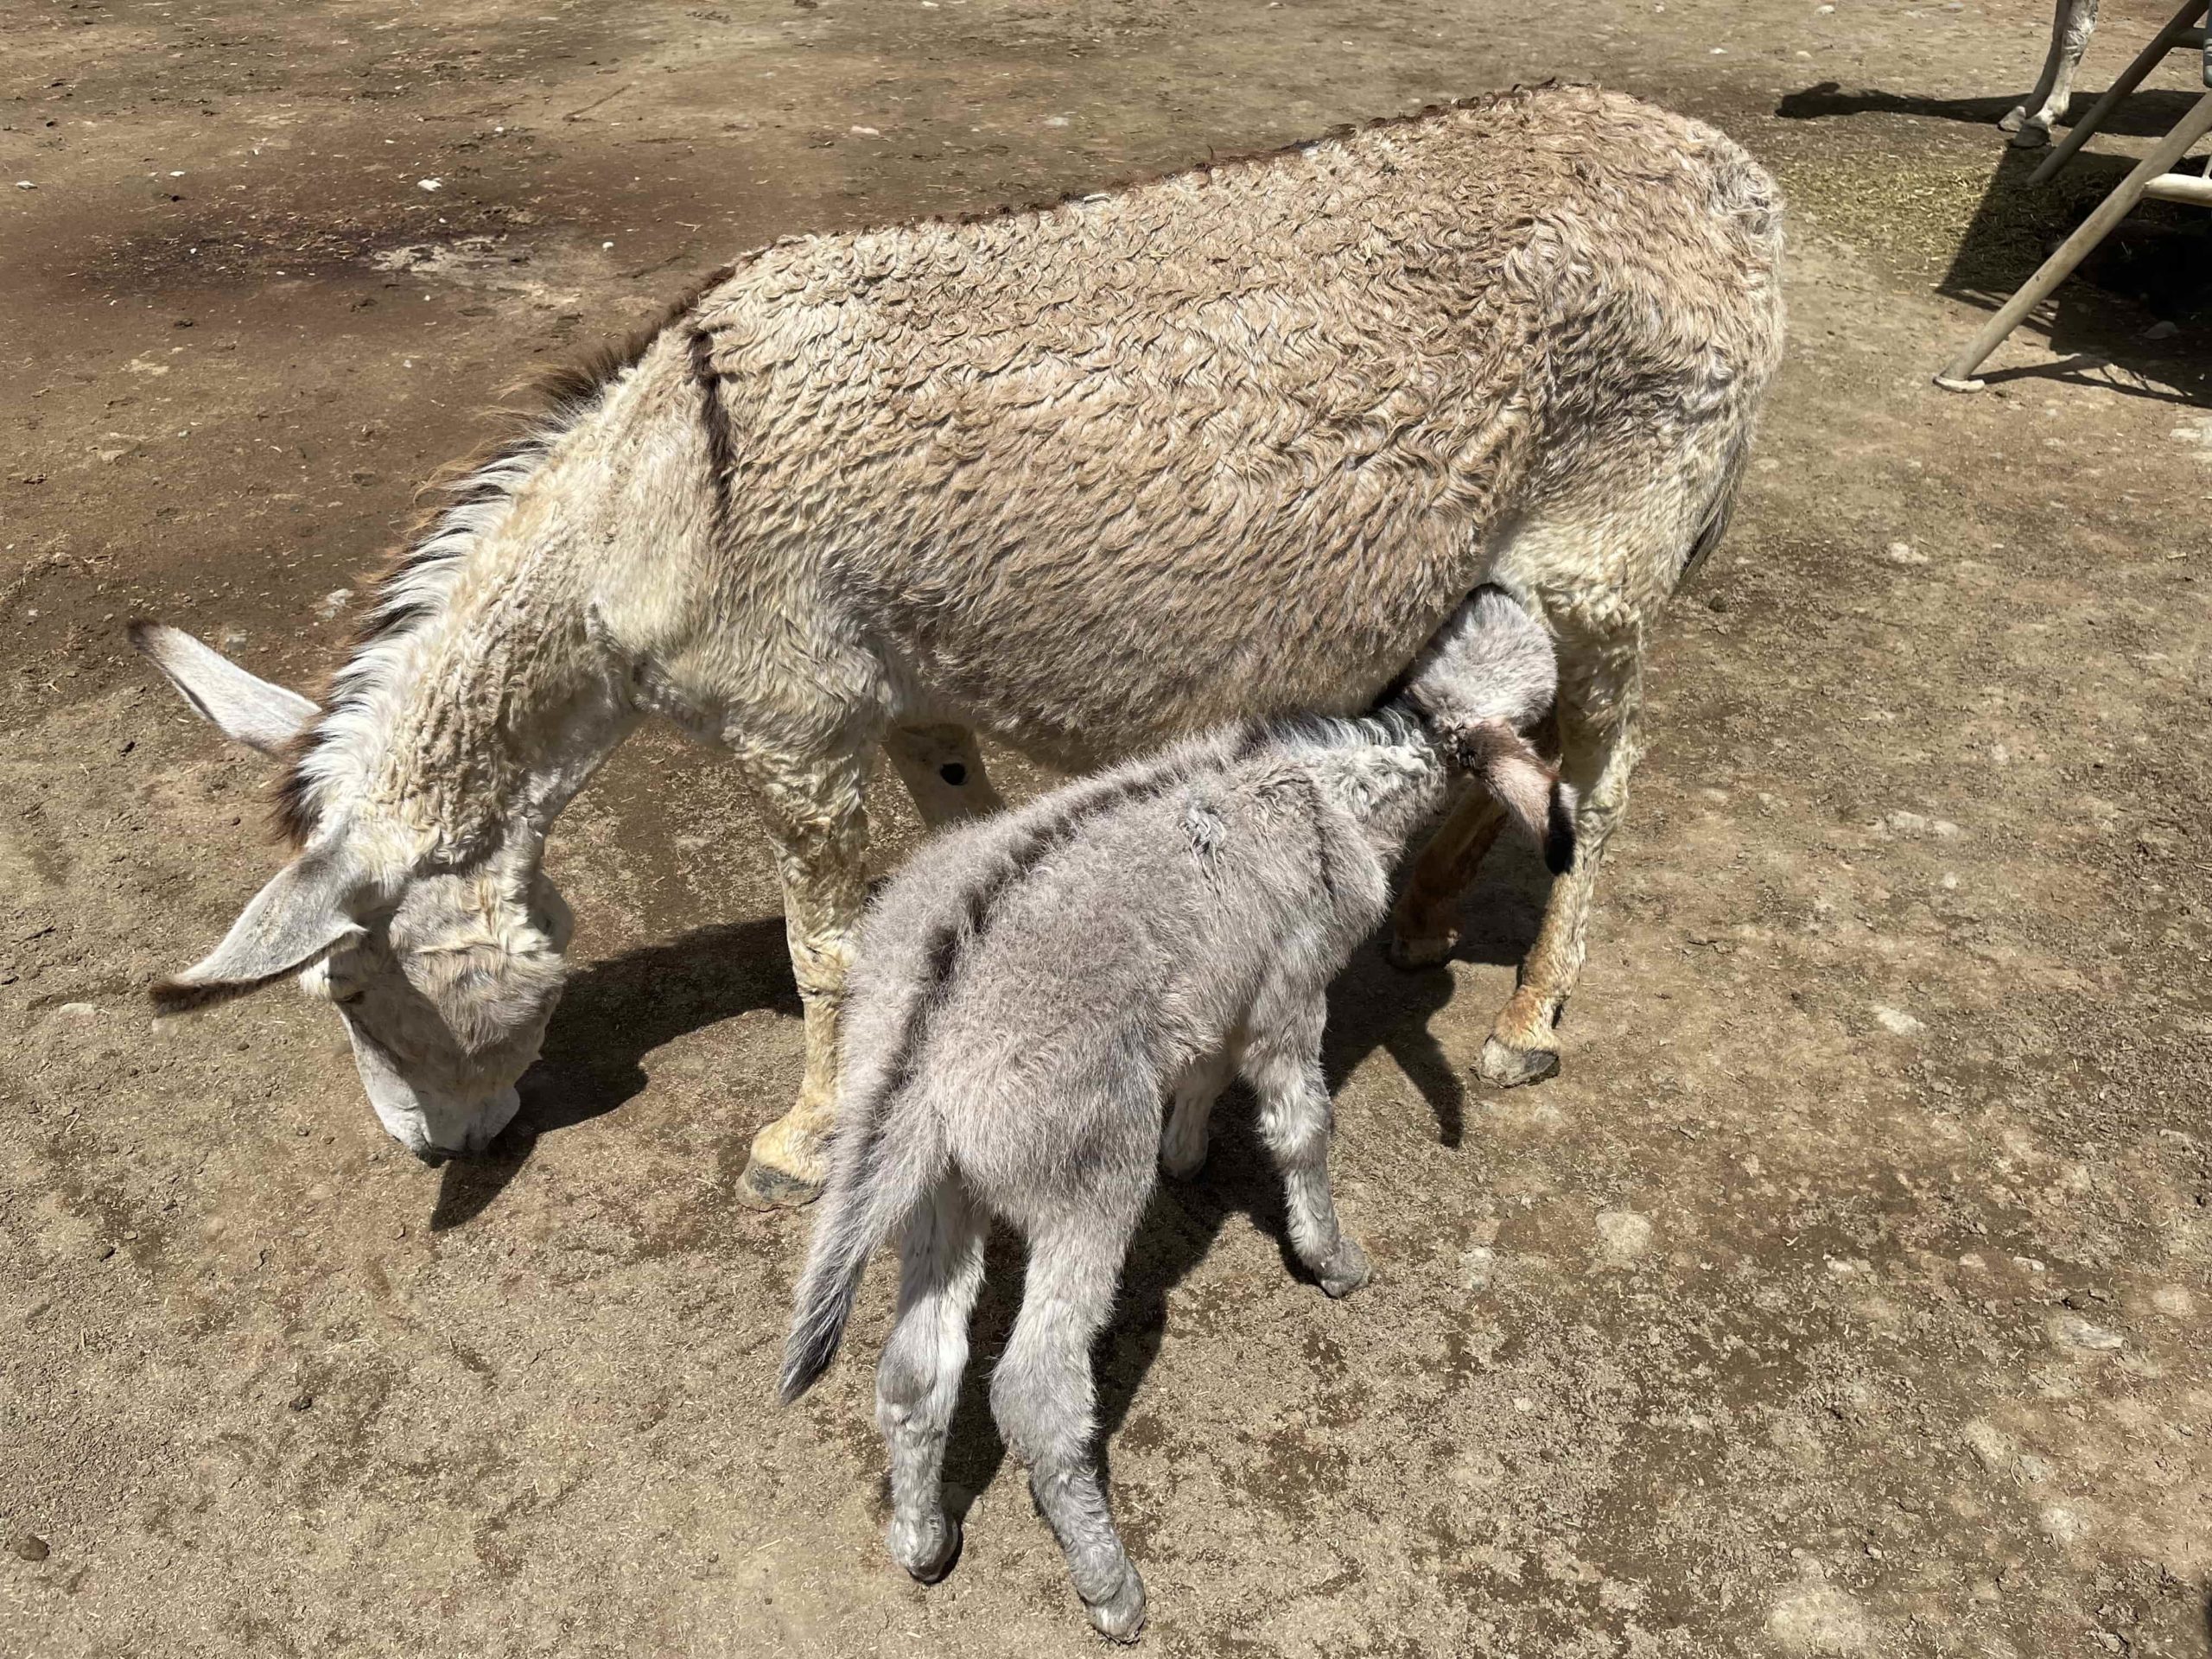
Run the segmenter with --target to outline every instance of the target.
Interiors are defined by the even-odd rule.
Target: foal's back
[[[1114,772],[1071,803],[1053,796],[1023,812],[950,833],[887,889],[865,933],[850,1005],[855,1054],[891,1045],[900,1097],[889,1109],[933,1114],[946,1128],[953,1156],[983,1179],[1037,1154],[1057,1160],[1100,1131],[1090,1122],[1102,1113],[1123,1120],[1145,1158],[1157,1137],[1160,1092],[1182,1066],[1220,1052],[1273,979],[1323,986],[1382,912],[1388,872],[1342,798],[1346,769],[1383,763],[1434,769],[1428,758],[1382,760],[1370,744],[1341,749],[1239,727],[1179,745],[1162,757]]]

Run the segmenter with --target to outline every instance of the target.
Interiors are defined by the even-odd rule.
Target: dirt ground
[[[1615,857],[1558,1079],[1496,1095],[1468,1072],[1541,896],[1534,860],[1501,854],[1449,970],[1406,977],[1363,954],[1334,1005],[1342,1201],[1379,1266],[1371,1288],[1338,1306],[1286,1271],[1279,1196],[1246,1132],[1148,1217],[1102,1367],[1113,1491],[1154,1599],[1148,1647],[1164,1654],[2206,1656],[2212,1578],[2212,973],[2205,507],[2212,489],[2208,219],[2150,209],[1966,398],[1928,376],[2193,92],[2177,57],[2065,181],[2032,193],[1991,124],[2034,77],[2044,0],[1491,1],[667,0],[0,2],[0,1650],[27,1655],[1081,1654],[1098,1650],[980,1397],[1020,1282],[1018,1255],[997,1249],[950,1472],[968,1510],[966,1557],[942,1587],[913,1586],[884,1554],[869,1363],[885,1323],[879,1268],[846,1358],[801,1408],[774,1410],[770,1385],[805,1221],[734,1205],[747,1140],[795,1090],[801,1044],[767,848],[728,772],[668,736],[639,740],[566,819],[553,862],[581,917],[578,974],[516,1126],[482,1162],[425,1170],[376,1127],[334,1020],[287,990],[156,1027],[143,986],[201,954],[274,865],[253,758],[227,753],[123,647],[122,622],[148,612],[225,642],[261,672],[314,683],[420,478],[471,444],[499,386],[645,312],[717,257],[780,234],[1055,195],[1519,80],[1595,78],[1719,121],[1776,170],[1790,198],[1792,348],[1732,539],[1675,607],[1654,661],[1655,745]],[[2168,6],[2111,0],[2082,85],[2099,89]],[[912,817],[885,797],[886,861],[912,844]]]

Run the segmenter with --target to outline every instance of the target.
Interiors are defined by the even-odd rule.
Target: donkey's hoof
[[[931,1537],[909,1543],[903,1541],[894,1528],[890,1548],[894,1558],[919,1583],[931,1586],[942,1580],[952,1571],[963,1550],[964,1533],[960,1522],[949,1516],[941,1516]]]
[[[2009,134],[2018,132],[2025,123],[2028,112],[2026,106],[2023,105],[2013,108],[1999,119],[1997,124],[1999,130]]]
[[[1142,1582],[1134,1567],[1129,1567],[1121,1588],[1108,1601],[1090,1605],[1089,1610],[1093,1624],[1102,1634],[1116,1642],[1125,1643],[1135,1643],[1141,1635],[1146,1620],[1147,1603]]]
[[[756,1156],[749,1160],[736,1185],[735,1198],[746,1208],[762,1211],[794,1209],[804,1206],[821,1196],[825,1182],[794,1174],[763,1162]]]
[[[1560,1068],[1560,1057],[1555,1050],[1539,1048],[1522,1049],[1510,1046],[1494,1036],[1486,1040],[1475,1067],[1480,1078],[1497,1087],[1510,1087],[1536,1082],[1554,1075]]]
[[[1371,1262],[1363,1248],[1349,1237],[1340,1238],[1338,1250],[1330,1262],[1317,1275],[1325,1294],[1332,1299],[1342,1299],[1367,1284],[1373,1274]]]
[[[1394,931],[1385,948],[1386,958],[1391,965],[1404,971],[1421,971],[1444,963],[1458,943],[1458,931],[1449,930],[1439,934],[1409,937]]]
[[[1172,1135],[1162,1141],[1160,1160],[1164,1173],[1173,1179],[1182,1180],[1195,1177],[1204,1166],[1209,1154],[1209,1136],[1203,1133],[1195,1136],[1176,1137]]]

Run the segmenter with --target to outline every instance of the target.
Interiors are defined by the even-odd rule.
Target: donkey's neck
[[[380,590],[363,643],[334,685],[329,710],[296,770],[314,818],[350,811],[390,829],[413,857],[445,864],[473,861],[518,836],[537,840],[632,724],[631,712],[589,640],[587,620],[591,588],[556,480],[540,476],[548,463],[542,454],[505,458],[472,476],[462,498]]]
[[[555,413],[531,435],[466,477],[451,507],[380,589],[364,637],[286,790],[296,829],[350,809],[391,827],[410,856],[444,864],[471,861],[526,832],[543,833],[634,721],[651,657],[677,646],[703,614],[728,499],[719,402],[690,335],[671,327],[596,378],[568,386]]]
[[[364,774],[364,805],[429,835],[442,856],[462,855],[518,820],[543,832],[627,728],[626,709],[617,703],[590,647],[586,624],[588,591],[559,548],[527,534],[500,536],[463,566],[443,612],[428,620],[410,653],[416,668],[396,701],[383,742]]]

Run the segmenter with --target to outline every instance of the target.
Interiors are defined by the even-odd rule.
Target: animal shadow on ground
[[[2212,216],[2200,207],[2147,200],[2139,204],[2022,327],[2044,329],[2057,361],[1982,372],[1991,385],[2021,380],[2088,384],[2162,401],[2198,404],[2212,397]],[[1994,122],[2018,98],[1941,101],[1873,91],[1847,94],[1827,82],[1783,98],[1776,113],[1788,119],[1817,120],[1892,113],[1989,124],[1993,162],[1980,196],[1936,288],[1943,296],[1992,311],[2003,304],[2132,169],[2135,157],[2084,149],[2045,185],[2030,188],[2026,180],[2049,152],[2013,149],[1995,130]],[[2196,99],[2195,92],[2141,92],[2125,101],[2103,132],[2162,137]],[[1888,163],[1872,155],[1866,165],[1874,176]]]
[[[1837,82],[1827,81],[1783,96],[1775,112],[1785,119],[1818,119],[1874,113],[1906,115],[1952,121],[1989,129],[1994,143],[2005,144],[2006,136],[1997,132],[1997,122],[2025,100],[2026,86],[2007,95],[1966,99],[1938,99],[1868,88],[1847,93]],[[2196,100],[2196,94],[2183,90],[2139,90],[2112,113],[2099,132],[2133,137],[2160,137],[2168,131]],[[2075,93],[2059,124],[2069,128],[2086,115],[2102,92]],[[2031,169],[2046,151],[2033,149],[2022,152]]]
[[[1256,1101],[1241,1082],[1225,1093],[1214,1113],[1211,1149],[1205,1167],[1188,1182],[1162,1179],[1131,1243],[1113,1317],[1096,1354],[1096,1446],[1103,1475],[1110,1482],[1110,1449],[1164,1341],[1170,1295],[1208,1253],[1230,1218],[1244,1215],[1274,1241],[1286,1273],[1308,1286],[1316,1283],[1290,1246],[1281,1179],[1256,1132]],[[1452,1000],[1454,981],[1444,968],[1403,973],[1387,963],[1379,936],[1361,950],[1332,988],[1323,1065],[1332,1092],[1378,1046],[1388,1051],[1433,1110],[1443,1145],[1460,1144],[1465,1091],[1462,1079],[1428,1028],[1430,1019]],[[944,1469],[947,1507],[957,1516],[992,1483],[1006,1457],[988,1405],[989,1372],[1011,1332],[1022,1294],[1023,1255],[1020,1239],[1002,1228],[995,1230],[987,1251],[985,1282],[971,1324],[971,1357],[949,1438]],[[1509,966],[1518,962],[1534,938],[1550,880],[1533,851],[1500,841],[1466,898],[1456,958]]]
[[[647,1054],[681,1036],[757,1008],[779,1007],[796,1015],[799,1006],[791,976],[783,918],[772,917],[694,929],[674,939],[591,963],[570,979],[552,1020],[541,1058],[521,1082],[522,1109],[482,1157],[446,1163],[429,1226],[434,1232],[462,1225],[484,1211],[528,1163],[539,1137],[613,1110],[641,1092],[648,1081],[642,1063]]]

